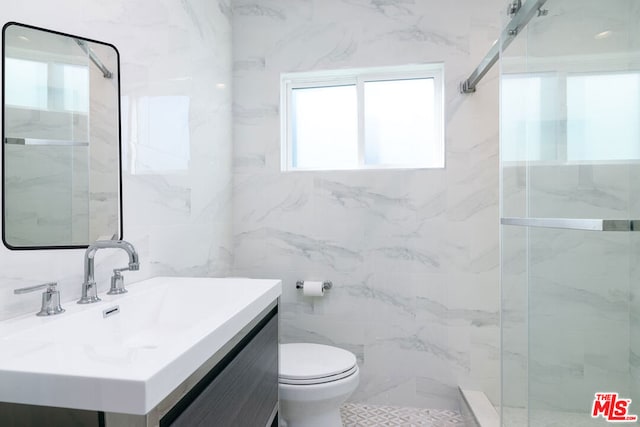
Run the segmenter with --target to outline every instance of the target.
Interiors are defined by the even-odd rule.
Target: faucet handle
[[[128,292],[124,285],[124,278],[121,272],[123,271],[127,271],[131,269],[130,267],[126,267],[113,270],[113,275],[111,278],[111,283],[110,290],[106,293],[109,295],[113,295],[122,294]]]
[[[63,313],[65,311],[60,304],[60,293],[57,289],[57,282],[49,282],[44,284],[21,288],[15,289],[13,294],[23,294],[32,292],[43,289],[47,289],[42,294],[42,303],[41,310],[35,315],[40,316],[49,316]]]
[[[56,290],[57,282],[49,282],[42,284],[33,286],[14,289],[14,294],[23,294],[33,292],[38,290],[47,288],[47,290],[51,290],[55,291]]]

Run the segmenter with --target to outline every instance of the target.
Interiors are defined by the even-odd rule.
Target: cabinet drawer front
[[[222,370],[218,366],[211,371],[211,375],[207,375],[203,381],[208,383],[197,396],[185,396],[186,402],[180,402],[175,406],[179,413],[172,411],[161,421],[160,426],[184,427],[203,426],[229,426],[264,427],[270,419],[277,404],[278,396],[278,317],[274,309],[247,337],[250,341],[244,340],[233,349],[226,359],[221,360]]]

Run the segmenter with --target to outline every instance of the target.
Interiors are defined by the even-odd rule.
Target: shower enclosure
[[[502,391],[500,412],[503,426],[607,426],[606,416],[617,416],[606,409],[606,401],[600,402],[593,419],[595,393],[618,393],[618,399],[632,399],[626,415],[640,414],[640,31],[640,0],[548,0],[500,56],[501,101],[501,259]]]

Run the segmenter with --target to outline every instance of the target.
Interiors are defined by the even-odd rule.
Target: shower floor
[[[448,427],[461,427],[465,425],[461,414],[455,411],[447,410],[437,410],[390,406],[373,405],[353,403],[347,403],[341,407],[341,415],[345,427],[354,427],[411,426]]]

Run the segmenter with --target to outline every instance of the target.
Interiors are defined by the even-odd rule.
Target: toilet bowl
[[[317,344],[302,343],[280,344],[279,382],[280,418],[286,422],[287,427],[341,427],[340,407],[359,385],[359,369],[354,355],[348,351],[335,347]]]

